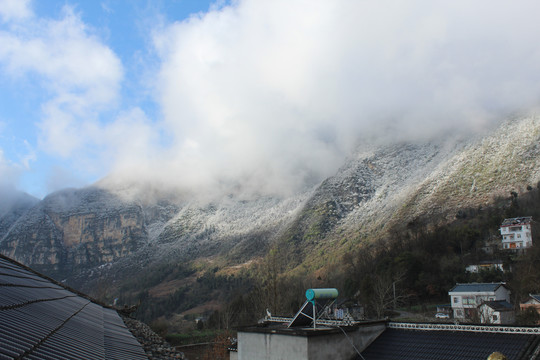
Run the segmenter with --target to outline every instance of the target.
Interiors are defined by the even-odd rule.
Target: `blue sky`
[[[156,1],[0,0],[0,187],[15,188],[41,198],[51,192],[67,187],[80,187],[99,182],[100,186],[119,187],[137,183],[207,192],[211,189],[240,188],[247,194],[280,194],[294,191],[334,173],[360,141],[410,141],[435,137],[452,131],[481,132],[506,117],[524,113],[536,113],[540,104],[540,24],[535,17],[540,11],[539,2],[527,0],[514,4],[505,0],[451,1],[399,0],[363,1],[333,0],[236,0],[232,1],[168,0]]]
[[[0,2],[6,9],[16,2],[23,15],[20,19],[4,17],[1,29],[4,34],[13,34],[22,38],[37,40],[41,37],[37,32],[54,26],[72,16],[84,27],[82,37],[93,37],[102,46],[110,49],[121,64],[122,78],[118,99],[95,115],[104,123],[127,109],[140,107],[150,119],[159,119],[160,111],[144,78],[157,69],[158,60],[152,46],[151,34],[154,29],[175,22],[180,22],[191,16],[200,16],[211,9],[217,9],[226,3],[207,0],[137,1],[106,0],[102,1],[16,1]],[[66,155],[47,150],[47,144],[43,144],[40,139],[42,135],[39,125],[43,118],[43,107],[56,95],[50,88],[55,79],[42,73],[32,65],[13,74],[4,61],[0,77],[2,84],[0,88],[0,149],[3,153],[4,160],[12,169],[4,169],[4,179],[15,183],[18,188],[40,198],[52,191],[69,186],[85,186],[104,176],[109,169],[105,163],[103,168],[76,163],[81,160],[71,154]],[[92,154],[88,153],[90,158],[83,161],[92,162]],[[19,26],[27,28],[24,30],[13,30]],[[30,25],[36,22],[44,23],[37,26]],[[58,34],[65,37],[69,34]]]

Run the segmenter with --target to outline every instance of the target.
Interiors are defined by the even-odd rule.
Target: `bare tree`
[[[384,310],[388,308],[395,308],[399,302],[401,302],[406,296],[400,292],[397,286],[405,276],[401,275],[394,277],[387,275],[373,274],[373,282],[372,305],[379,319],[384,316]]]

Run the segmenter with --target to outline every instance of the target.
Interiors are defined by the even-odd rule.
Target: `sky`
[[[540,10],[537,0],[509,1],[376,0],[241,0],[219,1],[187,0],[106,0],[100,1],[64,0],[0,0],[0,188],[24,191],[39,198],[63,188],[87,186],[99,181],[110,186],[133,182],[144,182],[199,191],[236,187],[253,194],[285,194],[332,175],[362,140],[407,141],[444,135],[451,131],[480,132],[511,114],[536,112],[540,101],[540,22],[535,19]]]

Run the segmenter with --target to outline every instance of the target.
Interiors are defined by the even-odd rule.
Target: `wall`
[[[309,351],[308,349],[309,360],[325,360],[329,359],[336,360],[340,359],[347,360],[351,359],[357,354],[355,349],[351,344],[351,340],[360,353],[379,336],[384,331],[386,327],[384,323],[372,326],[359,328],[357,331],[346,332],[349,339],[342,332],[328,336],[319,336],[309,338]]]
[[[283,360],[287,359],[304,360],[349,360],[357,354],[355,350],[345,335],[340,330],[327,333],[322,330],[317,334],[303,335],[295,334],[292,330],[290,335],[267,332],[238,331],[238,360]],[[367,325],[364,325],[353,331],[345,332],[360,353],[385,330],[386,325],[383,321]]]
[[[300,360],[307,359],[307,337],[276,334],[248,332],[242,332],[238,331],[238,360],[275,360],[296,359]]]

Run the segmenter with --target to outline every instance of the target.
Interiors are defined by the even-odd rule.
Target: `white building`
[[[480,315],[478,311],[478,306],[487,301],[504,300],[510,303],[510,296],[511,292],[505,283],[471,283],[467,284],[458,284],[448,292],[451,298],[451,304],[454,318],[461,319],[479,319]]]
[[[532,217],[522,217],[505,219],[502,224],[500,230],[502,237],[502,241],[503,249],[520,249],[532,247]]]
[[[478,309],[480,317],[480,322],[487,324],[513,324],[515,321],[515,312],[513,306],[508,302],[504,300],[497,300],[495,301],[487,301],[481,304]]]
[[[466,268],[466,271],[472,273],[477,273],[481,271],[488,270],[497,270],[504,271],[504,266],[502,261],[482,261],[482,262],[475,264],[468,265]]]

